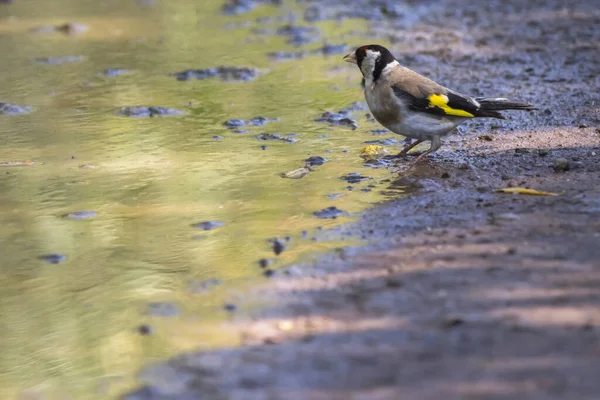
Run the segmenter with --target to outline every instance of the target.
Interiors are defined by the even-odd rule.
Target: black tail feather
[[[534,106],[528,103],[511,101],[505,98],[488,98],[476,98],[475,100],[479,102],[482,110],[489,111],[514,110],[537,110]]]
[[[480,117],[488,117],[501,119],[505,119],[503,115],[498,111],[509,110],[537,110],[533,105],[527,103],[511,101],[505,98],[495,98],[486,97],[482,98],[474,98],[481,105],[475,116]]]

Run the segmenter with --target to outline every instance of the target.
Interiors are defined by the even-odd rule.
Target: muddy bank
[[[446,140],[443,149],[426,163],[410,168],[403,165],[390,168],[389,191],[408,190],[411,195],[367,211],[359,222],[319,234],[319,240],[343,237],[367,239],[368,246],[360,248],[341,248],[310,265],[292,265],[276,271],[263,285],[250,291],[241,303],[263,307],[238,307],[224,328],[239,334],[242,347],[186,354],[140,371],[141,389],[122,397],[126,399],[419,399],[596,399],[600,388],[596,373],[600,368],[600,123],[598,104],[600,32],[596,29],[600,16],[591,2],[497,1],[467,5],[457,1],[432,1],[413,9],[376,12],[392,26],[380,25],[360,34],[370,42],[388,40],[406,64],[449,86],[474,95],[504,95],[540,105],[538,113],[512,113],[507,121],[477,120]],[[502,195],[497,188],[528,187],[559,194],[555,196]],[[308,5],[322,15],[340,19],[336,1]]]

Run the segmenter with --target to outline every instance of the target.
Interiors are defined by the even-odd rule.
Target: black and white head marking
[[[388,64],[396,62],[395,58],[393,56],[387,49],[382,46],[376,45],[368,45],[360,47],[356,51],[356,61],[367,83],[376,83],[381,76]]]

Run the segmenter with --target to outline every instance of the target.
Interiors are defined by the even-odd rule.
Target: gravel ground
[[[248,302],[267,304],[259,310],[240,311],[227,329],[239,330],[243,347],[187,354],[140,371],[143,386],[123,399],[303,399],[597,399],[600,392],[600,128],[600,12],[595,1],[500,1],[478,2],[432,0],[385,11],[399,23],[387,19],[369,34],[383,44],[388,43],[407,65],[461,91],[475,95],[502,95],[539,104],[540,110],[534,113],[512,113],[506,122],[482,121],[466,126],[465,133],[450,136],[439,154],[415,168],[390,171],[390,187],[406,186],[413,194],[367,211],[359,222],[323,234],[324,238],[350,235],[367,239],[370,245],[357,249],[341,249],[309,265],[287,267],[248,295]],[[524,186],[559,193],[559,197],[500,194],[495,189]],[[307,2],[309,8],[322,10],[320,16],[337,16],[337,1]],[[387,2],[353,1],[364,8]]]

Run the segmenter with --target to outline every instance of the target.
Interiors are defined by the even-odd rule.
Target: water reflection
[[[289,63],[270,64],[265,53],[288,48],[283,37],[270,37],[249,41],[251,28],[223,29],[226,24],[243,18],[221,17],[218,12],[222,2],[187,0],[160,2],[145,8],[132,1],[42,1],[5,4],[0,7],[0,53],[7,55],[0,64],[0,101],[34,106],[34,113],[21,116],[0,116],[0,161],[35,160],[35,165],[0,168],[0,326],[0,397],[9,399],[17,395],[42,393],[49,398],[105,398],[132,386],[134,371],[147,362],[190,348],[232,345],[239,339],[222,326],[228,319],[223,303],[236,300],[234,293],[261,276],[256,260],[273,257],[267,238],[292,235],[291,244],[274,265],[282,265],[306,254],[340,245],[300,238],[300,231],[332,226],[351,219],[317,220],[311,212],[333,205],[354,214],[380,199],[379,189],[361,193],[367,182],[348,192],[340,175],[364,169],[357,154],[374,125],[361,118],[358,132],[311,122],[325,110],[337,110],[360,98],[354,70],[338,70],[339,58],[310,57]],[[222,65],[251,66],[271,71],[250,83],[224,83],[217,79],[180,82],[167,74],[189,68],[207,68]],[[120,118],[113,113],[119,106],[152,105],[185,109],[185,117],[141,119]],[[222,125],[229,118],[249,118],[260,116],[281,118],[263,127],[250,127],[248,134],[236,134]],[[312,155],[326,156],[330,161],[300,180],[282,179],[278,174],[303,166],[303,160]],[[91,28],[76,38],[59,33],[44,34],[31,32],[35,26],[60,24],[73,20]],[[161,301],[176,304],[181,313],[170,318],[144,315],[147,303]],[[260,132],[297,134],[298,143],[260,142],[253,137]],[[201,295],[188,291],[189,280],[221,279],[224,283]],[[85,56],[82,61],[57,65],[33,63],[35,57]],[[207,220],[223,220],[227,225],[212,231],[197,230],[191,224]],[[81,210],[97,211],[97,216],[84,220],[66,220],[61,215]],[[318,27],[329,37],[339,36],[347,27],[324,23]],[[288,11],[265,6],[246,18],[251,19]],[[58,265],[42,262],[38,256],[55,253],[68,257]],[[101,72],[112,67],[132,69],[130,74],[107,78]],[[375,178],[388,175],[385,171],[368,170],[364,173]],[[140,335],[139,325],[151,326],[151,335]],[[325,196],[332,193],[348,194],[331,201]]]

